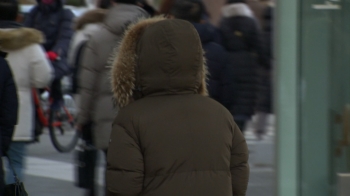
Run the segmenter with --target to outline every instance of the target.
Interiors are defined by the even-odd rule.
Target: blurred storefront
[[[276,42],[275,46],[276,64],[276,78],[277,140],[277,191],[279,196],[341,196],[350,195],[345,189],[350,187],[348,183],[344,189],[343,183],[350,172],[350,105],[350,24],[350,0],[300,0],[296,1],[284,0],[278,0],[276,14]]]

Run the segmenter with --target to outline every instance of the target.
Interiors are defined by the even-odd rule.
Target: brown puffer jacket
[[[183,20],[165,20],[161,18],[155,18],[142,21],[131,27],[122,42],[118,56],[112,67],[112,86],[115,98],[121,109],[114,122],[108,151],[106,181],[109,196],[244,196],[246,192],[249,173],[248,158],[248,151],[246,142],[239,129],[235,124],[230,113],[218,103],[207,97],[205,81],[206,71],[200,39],[193,25]]]

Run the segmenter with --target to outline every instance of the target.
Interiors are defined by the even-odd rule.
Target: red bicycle
[[[75,129],[75,118],[77,114],[77,111],[74,99],[70,94],[66,93],[63,94],[63,103],[59,105],[59,108],[52,109],[53,100],[48,97],[50,92],[47,88],[43,92],[39,93],[37,89],[33,89],[32,92],[36,110],[36,129],[35,127],[36,136],[41,134],[44,128],[48,128],[50,135],[51,140],[55,149],[61,152],[69,152],[74,149],[78,141],[79,137],[79,133]]]

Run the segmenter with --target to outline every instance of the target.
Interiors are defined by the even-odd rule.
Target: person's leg
[[[56,79],[52,82],[51,86],[51,90],[50,95],[53,100],[52,108],[50,109],[57,110],[58,110],[61,103],[62,105],[63,101],[63,96],[61,84],[61,79]]]
[[[255,133],[259,140],[261,140],[264,134],[266,134],[266,129],[268,121],[269,114],[262,112],[257,112],[256,117],[257,117],[256,120],[255,129]]]
[[[105,172],[104,172],[106,175],[107,163],[107,157],[108,149],[107,149],[103,150],[103,151],[105,155],[105,161],[106,163],[105,168]],[[105,196],[107,196],[108,193],[106,181],[106,177],[104,178],[105,180]]]
[[[84,141],[85,141],[87,145],[94,145],[92,133],[92,129],[93,123],[91,122],[86,123],[88,124],[83,125],[83,129],[82,127],[83,132],[82,137]],[[98,189],[96,186],[95,181],[98,176],[97,174],[96,176],[96,168],[98,168],[97,161],[98,160],[93,160],[95,161],[95,166],[93,174],[91,177],[93,181],[93,185],[87,190],[86,195],[89,196],[94,196],[98,195]],[[97,157],[95,158],[97,159]]]
[[[11,184],[15,183],[14,174],[12,169],[13,168],[14,169],[16,174],[20,181],[23,181],[24,176],[23,172],[25,165],[25,159],[24,161],[27,151],[27,143],[25,142],[12,142],[8,151],[8,161],[9,161],[7,169],[6,178],[6,182],[7,184]],[[11,167],[9,164],[13,165],[12,166],[12,168]]]

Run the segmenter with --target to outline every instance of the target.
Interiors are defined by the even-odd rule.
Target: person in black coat
[[[18,104],[18,100],[16,88],[10,68],[4,58],[5,54],[6,53],[0,52],[0,138],[0,152],[1,157],[5,155],[10,145],[15,126],[17,122]],[[4,179],[4,174],[3,170],[2,161],[0,161],[0,195],[2,195],[5,186]]]
[[[214,99],[219,102],[222,102],[222,73],[225,67],[228,63],[228,58],[227,54],[225,50],[221,45],[217,43],[218,30],[213,26],[207,22],[207,21],[203,16],[205,15],[206,11],[205,7],[201,0],[178,0],[175,4],[170,13],[176,18],[186,20],[192,23],[196,29],[199,34],[205,54],[207,60],[207,64],[209,73],[208,80],[208,89],[210,97]]]
[[[74,33],[74,31],[72,27],[73,23],[74,15],[70,9],[64,9],[64,5],[63,0],[37,0],[38,5],[33,8],[25,19],[24,26],[37,29],[41,31],[45,36],[46,40],[43,46],[47,53],[47,55],[53,63],[55,70],[55,78],[61,78],[71,72],[71,70],[67,62],[67,54],[69,49],[71,38]]]
[[[261,33],[259,26],[255,18],[253,13],[244,0],[229,0],[227,5],[223,9],[223,18],[220,25],[220,29],[222,34],[223,45],[229,53],[229,65],[225,67],[223,78],[223,103],[228,110],[232,113],[238,126],[243,130],[245,125],[245,122],[248,121],[255,112],[258,98],[261,86],[261,77],[259,73],[264,66],[268,66],[268,61],[263,48]]]
[[[61,83],[60,81],[64,76],[70,74],[72,70],[67,61],[67,57],[71,39],[74,33],[73,24],[74,15],[72,11],[64,8],[64,0],[37,0],[38,4],[34,7],[26,17],[24,22],[24,26],[36,29],[41,31],[45,35],[46,41],[43,45],[46,52],[48,58],[50,59],[55,71],[55,78],[52,84],[51,89],[51,95],[54,100],[54,105],[57,106],[57,103],[62,102],[63,98],[61,90]]]

